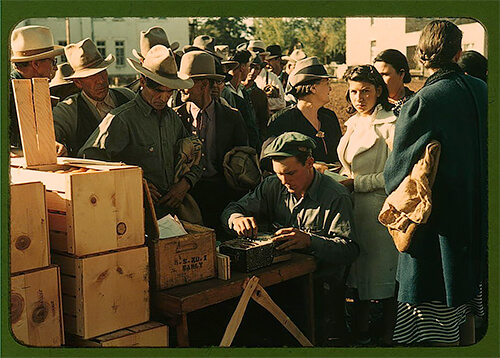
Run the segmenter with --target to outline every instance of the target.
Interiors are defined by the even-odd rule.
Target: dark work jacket
[[[285,132],[295,131],[307,135],[316,141],[316,147],[312,153],[315,160],[327,163],[333,163],[339,161],[337,153],[337,148],[342,135],[339,123],[336,114],[332,111],[323,107],[318,110],[318,117],[321,123],[321,130],[325,135],[323,139],[316,136],[317,131],[303,115],[295,104],[276,113],[270,118],[268,126],[268,136],[277,136]]]
[[[453,66],[450,70],[439,70],[427,80],[423,88],[403,105],[396,125],[393,150],[387,160],[384,174],[387,194],[394,191],[411,170],[430,141],[436,140],[441,143],[441,153],[435,182],[432,188],[432,211],[427,223],[418,226],[407,253],[400,253],[397,276],[399,283],[398,301],[415,304],[437,300],[453,307],[466,303],[477,295],[479,285],[484,278],[486,258],[487,212],[486,148],[487,134],[487,89],[484,82],[464,74],[458,67]]]
[[[225,154],[237,146],[243,146],[248,145],[248,138],[245,124],[239,112],[231,108],[221,104],[220,102],[215,100],[216,145],[216,151],[217,161],[214,166],[219,173],[223,173],[223,165],[222,165]],[[192,125],[194,120],[189,110],[190,102],[186,102],[180,106],[173,109],[177,112],[177,113],[190,133],[192,133],[194,129]]]
[[[78,152],[83,145],[94,131],[100,123],[100,119],[96,118],[83,97],[83,94],[80,94],[77,99],[77,104],[78,108],[77,110],[78,116],[76,132],[76,143],[67,143],[70,157],[76,157]],[[130,99],[118,91],[111,88],[109,90],[115,94],[117,102],[115,108],[127,103]]]

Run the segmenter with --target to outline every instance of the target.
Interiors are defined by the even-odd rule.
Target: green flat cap
[[[274,139],[264,150],[261,159],[273,157],[288,157],[295,156],[301,153],[311,153],[312,149],[316,148],[316,144],[314,140],[310,137],[301,133],[295,132],[285,132]]]

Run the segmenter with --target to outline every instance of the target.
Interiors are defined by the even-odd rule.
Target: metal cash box
[[[273,241],[270,234],[259,234],[257,238],[240,238],[227,241],[222,243],[219,248],[220,253],[230,256],[231,262],[231,268],[236,271],[243,272],[248,272],[282,261],[289,259],[291,256],[289,251],[284,251],[276,250],[275,248],[278,244]]]

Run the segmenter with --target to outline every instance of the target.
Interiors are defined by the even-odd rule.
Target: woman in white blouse
[[[396,272],[398,253],[386,228],[379,223],[377,218],[385,198],[383,170],[388,155],[392,147],[396,118],[391,110],[391,105],[388,101],[388,91],[386,85],[373,65],[354,66],[343,75],[349,86],[346,98],[349,103],[349,113],[355,114],[346,122],[346,134],[341,138],[338,148],[338,155],[343,167],[342,173],[349,178],[341,182],[353,193],[356,237],[361,250],[359,258],[353,264],[346,284],[356,289],[354,308],[354,333],[358,344],[368,343],[371,339],[369,326],[370,300],[381,300],[383,305],[382,330],[382,344],[391,344],[396,314]]]

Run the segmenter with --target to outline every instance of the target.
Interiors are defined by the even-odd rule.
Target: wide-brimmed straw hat
[[[291,62],[296,62],[304,59],[307,58],[307,54],[301,49],[296,49],[288,56],[282,56],[282,59]]]
[[[72,85],[74,81],[66,79],[67,77],[71,76],[74,72],[73,68],[67,63],[66,62],[61,64],[57,65],[57,70],[54,77],[49,83],[49,88],[52,88],[65,85]]]
[[[266,56],[266,60],[270,60],[276,58],[282,57],[282,50],[280,46],[276,44],[275,45],[271,45],[266,48],[266,51],[270,54]]]
[[[194,84],[192,80],[188,79],[181,79],[177,71],[177,67],[173,51],[163,45],[154,45],[147,53],[142,63],[131,58],[127,58],[127,62],[138,72],[157,83],[172,89],[184,89],[191,88]]]
[[[300,84],[314,80],[326,78],[334,78],[335,76],[328,74],[325,67],[320,63],[317,57],[310,57],[296,62],[296,65],[294,69],[290,74],[288,80],[288,84],[292,86],[296,86]]]
[[[215,53],[220,59],[220,63],[224,66],[222,67],[227,71],[229,71],[237,67],[240,64],[236,61],[232,60],[230,60],[230,52],[229,45],[214,45]]]
[[[25,26],[13,30],[11,37],[11,62],[22,62],[43,59],[50,58],[63,54],[63,46],[54,45],[53,35],[48,27],[40,26]]]
[[[215,38],[211,36],[207,35],[199,35],[193,40],[193,44],[191,45],[184,46],[183,51],[185,53],[192,51],[203,51],[208,53],[218,59],[223,59],[215,50]]]
[[[144,59],[148,51],[154,46],[159,44],[172,49],[172,51],[177,50],[179,46],[179,42],[174,42],[170,44],[166,33],[164,29],[155,25],[146,31],[141,31],[140,36],[140,53],[135,49],[132,50],[132,53],[137,59],[142,60]]]
[[[224,80],[225,76],[216,73],[215,64],[215,60],[213,56],[204,51],[198,50],[192,50],[194,51],[189,51],[182,56],[179,72],[179,77],[182,79],[205,79]]]
[[[106,69],[115,61],[115,57],[111,53],[104,59],[98,50],[95,44],[88,38],[87,38],[75,44],[69,44],[64,49],[68,62],[75,72],[71,76],[65,77],[66,79],[83,78],[91,76]]]

